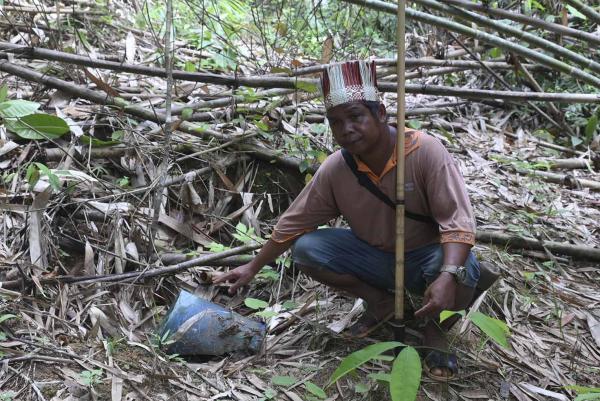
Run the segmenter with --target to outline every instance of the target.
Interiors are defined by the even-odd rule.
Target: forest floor
[[[42,104],[40,109],[68,120],[73,136],[49,141],[23,140],[0,128],[0,168],[6,172],[0,191],[0,384],[0,400],[300,400],[320,398],[307,382],[324,387],[343,357],[371,343],[393,340],[392,330],[386,325],[365,340],[350,341],[340,334],[360,313],[361,305],[295,271],[283,258],[240,294],[229,298],[224,287],[202,285],[201,273],[220,271],[245,259],[203,264],[171,275],[137,280],[82,283],[57,282],[57,277],[98,275],[142,270],[157,258],[168,265],[263,238],[303,185],[310,166],[334,149],[318,103],[292,93],[269,99],[260,91],[240,90],[235,102],[231,87],[175,81],[174,105],[222,100],[226,103],[201,109],[196,135],[176,129],[171,136],[169,176],[175,177],[204,168],[196,177],[164,189],[158,221],[152,224],[152,197],[163,170],[161,163],[166,147],[160,124],[115,107],[101,105],[63,90],[0,71],[0,79],[11,99],[25,99]],[[469,322],[458,324],[449,335],[460,362],[460,373],[453,381],[439,385],[424,376],[419,396],[422,400],[570,400],[578,393],[567,386],[600,387],[600,271],[598,264],[542,250],[522,250],[479,241],[474,249],[480,260],[492,261],[502,270],[502,278],[476,303],[479,311],[506,322],[510,329],[510,348],[499,347]],[[435,114],[415,114],[411,122],[442,141],[454,155],[464,176],[477,219],[478,229],[592,248],[600,248],[600,193],[583,182],[600,182],[592,151],[544,145],[552,139],[534,130],[539,118],[522,115],[518,105],[494,106],[454,99],[410,94],[407,109],[438,108]],[[203,296],[247,316],[255,312],[244,303],[248,297],[266,301],[267,336],[259,353],[185,359],[165,354],[158,345],[157,328],[180,289],[202,292]],[[151,64],[157,56],[152,36],[127,27],[127,5],[120,5],[110,25],[88,13],[97,31],[87,30],[87,41],[71,39],[54,46],[51,21],[37,20],[39,27],[32,31],[26,16],[16,11],[6,14],[12,27],[0,34],[2,41],[25,45],[33,43],[101,59],[107,54],[139,64]],[[57,61],[33,60],[11,55],[7,61],[100,93],[113,91],[136,106],[160,113],[168,84],[163,78],[75,66]],[[327,400],[386,400],[388,388],[368,375],[389,371],[389,360],[374,360],[327,389]],[[253,146],[308,160],[301,168],[265,161],[265,157],[235,141],[221,148],[210,132],[225,133],[230,140],[242,136]],[[26,174],[32,162],[42,163],[54,172],[67,171],[57,191],[44,173],[31,189]],[[179,43],[174,53],[181,63],[196,61],[201,53]],[[586,169],[555,169],[553,161],[568,158],[588,161]],[[408,322],[408,344],[419,345],[418,322]],[[294,377],[287,385],[272,379],[277,376]],[[392,108],[396,97],[388,94],[383,99]],[[148,241],[151,226],[155,239]]]

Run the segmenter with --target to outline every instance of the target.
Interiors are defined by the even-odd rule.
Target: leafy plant
[[[40,106],[38,103],[18,99],[16,100],[1,101],[0,106],[0,117],[3,121],[6,128],[10,131],[25,139],[48,139],[57,138],[69,132],[69,126],[62,118],[52,115],[41,113],[36,113]],[[6,94],[2,97],[6,98]]]
[[[477,311],[472,313],[467,314],[466,317],[468,319],[490,338],[498,344],[505,348],[509,348],[508,337],[510,335],[510,331],[505,322],[488,316],[480,312]],[[464,311],[442,311],[440,314],[440,323],[452,316],[458,314],[464,317],[466,312]]]
[[[93,369],[91,370],[86,370],[80,373],[80,378],[83,384],[84,384],[91,387],[100,383],[102,376],[103,372],[102,369]]]
[[[261,238],[254,233],[254,228],[248,227],[244,224],[240,222],[235,226],[236,233],[233,234],[233,237],[239,241],[245,244],[257,241],[261,241]]]
[[[600,400],[600,388],[596,387],[586,387],[574,385],[566,386],[565,385],[565,389],[572,390],[578,393],[576,397],[575,397],[573,401],[581,401]]]
[[[13,400],[16,395],[16,393],[12,391],[8,391],[6,392],[1,392],[0,395],[0,401],[13,401]]]
[[[392,349],[399,347],[404,347],[394,361],[390,375],[380,375],[375,378],[389,382],[389,387],[392,400],[410,400],[415,398],[420,384],[421,370],[421,362],[417,352],[413,347],[407,346],[399,342],[382,342],[373,344],[351,354],[342,360],[339,365],[330,378],[326,387],[327,388],[333,384],[338,380],[367,362],[376,359],[381,359],[383,353]]]
[[[39,180],[41,176],[47,176],[52,189],[56,191],[60,191],[61,183],[59,177],[50,169],[45,165],[41,163],[35,162],[29,165],[26,171],[26,178],[31,190]]]

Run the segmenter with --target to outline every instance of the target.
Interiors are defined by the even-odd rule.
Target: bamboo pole
[[[600,24],[600,14],[595,9],[584,3],[579,0],[565,0],[565,2],[569,4],[575,8],[587,17],[597,24]]]
[[[546,93],[510,92],[468,89],[429,85],[407,84],[405,88],[405,93],[445,96],[453,96],[471,99],[499,99],[517,101],[535,100],[540,101],[553,101],[569,103],[600,103],[600,96],[592,94]],[[241,77],[204,73],[190,73],[183,71],[173,71],[173,79],[231,86],[242,86],[264,88],[275,88],[299,90],[307,85],[317,87],[318,83],[317,79],[301,79],[286,77]],[[3,42],[0,42],[0,50],[5,50],[17,53],[28,57],[60,61],[93,67],[160,77],[167,77],[164,69],[142,66],[137,66],[102,60],[90,60],[83,56],[72,55],[65,53],[36,48],[30,48]],[[0,69],[10,73],[18,68],[25,68],[0,60]],[[392,83],[379,82],[379,90],[385,92],[396,92],[396,85]],[[184,107],[177,106],[173,112],[180,113]],[[203,106],[191,105],[185,107],[200,108]],[[359,0],[345,0],[353,3]],[[432,64],[438,62],[432,60]]]
[[[533,46],[538,46],[542,49],[560,56],[567,60],[577,64],[584,68],[588,68],[596,73],[600,73],[600,64],[589,58],[583,56],[551,41],[547,40],[540,36],[529,33],[522,29],[511,26],[491,19],[479,14],[459,8],[447,6],[436,0],[412,0],[414,3],[437,10],[444,13],[467,20],[492,29],[496,32],[500,32],[521,40]]]
[[[590,33],[561,25],[556,23],[546,21],[518,13],[519,12],[510,11],[464,0],[444,0],[445,4],[455,5],[465,9],[473,10],[490,15],[518,22],[565,36],[575,38],[587,42],[591,45],[600,45],[600,37],[594,35]]]
[[[397,158],[396,181],[396,231],[395,254],[395,311],[394,316],[396,325],[394,329],[395,333],[395,341],[404,342],[405,333],[404,320],[404,244],[405,234],[404,230],[405,196],[404,186],[405,162],[405,54],[405,12],[406,0],[398,0],[397,11],[397,75],[398,79],[397,90],[397,131],[396,146]]]
[[[564,73],[569,74],[600,89],[600,78],[586,72],[580,69],[541,53],[480,30],[472,28],[445,18],[439,17],[409,8],[406,8],[406,17],[427,24],[439,27],[474,38],[515,53]],[[346,2],[393,14],[396,7],[392,4],[387,2],[376,0],[343,0]]]

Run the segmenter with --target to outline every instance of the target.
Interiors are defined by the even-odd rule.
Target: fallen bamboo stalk
[[[58,13],[56,8],[51,9],[47,9],[35,7],[8,6],[2,6],[1,10],[4,12],[18,12],[34,14],[56,14]],[[70,7],[60,7],[60,14],[89,15],[104,15],[107,13],[105,11],[97,10],[75,10]]]
[[[121,99],[108,96],[59,79],[42,74],[30,69],[12,64],[4,61],[0,61],[0,71],[4,71],[28,80],[40,83],[63,91],[78,97],[84,98],[98,104],[109,105],[115,106],[127,113],[147,120],[164,123],[165,119],[164,113],[148,110],[138,106],[131,106]],[[291,157],[281,155],[280,152],[265,148],[259,145],[244,144],[237,146],[263,160],[279,163],[283,166],[292,168],[298,170],[300,163],[298,159]],[[179,123],[177,130],[196,136],[208,139],[217,139],[223,141],[230,141],[236,138],[186,121],[180,122],[176,120],[175,124]],[[316,168],[311,165],[307,171],[315,173]]]
[[[86,284],[104,282],[123,282],[136,281],[149,278],[168,275],[172,275],[186,270],[190,268],[221,259],[249,252],[260,248],[262,244],[255,243],[245,245],[221,252],[205,255],[170,266],[166,267],[150,266],[142,271],[137,271],[118,274],[114,274],[91,276],[81,276],[77,277],[65,276],[60,276],[53,279],[49,279],[49,281],[58,281],[63,283],[76,284]]]
[[[500,246],[505,246],[518,249],[545,250],[555,253],[570,256],[574,259],[596,261],[600,261],[600,248],[550,241],[542,241],[532,238],[528,238],[513,234],[509,234],[482,230],[477,230],[476,238],[479,243],[489,243]]]
[[[600,73],[600,64],[589,58],[585,57],[558,44],[545,39],[538,35],[532,34],[523,30],[491,19],[479,14],[459,8],[448,6],[436,0],[413,0],[413,2],[453,16],[458,17],[491,29],[496,32],[500,32],[521,40],[533,46],[537,46],[542,49],[559,56],[592,71],[596,73]]]
[[[594,94],[580,94],[532,92],[515,92],[484,90],[458,88],[434,85],[424,85],[412,84],[406,86],[406,92],[414,94],[425,94],[439,96],[452,96],[470,99],[498,99],[516,101],[550,101],[570,103],[600,103],[600,95]],[[174,79],[233,86],[241,86],[271,88],[292,89],[300,90],[308,85],[312,88],[318,88],[318,80],[312,79],[301,79],[285,77],[239,77],[223,75],[200,73],[189,73],[181,71],[173,71]],[[5,61],[0,61],[0,70],[25,78],[34,74],[25,74],[23,70],[33,70]],[[395,92],[397,84],[383,82],[378,85],[380,90],[384,92]],[[139,67],[135,67],[145,69],[150,76],[164,76],[164,70],[147,67]],[[107,61],[99,61],[104,65],[114,65],[125,66],[125,64]],[[57,82],[56,78],[46,77],[45,83],[51,86],[52,82]],[[95,98],[102,97],[106,99],[96,103],[105,104],[109,98],[104,95],[96,94]],[[0,49],[4,48],[4,44],[0,43]],[[202,108],[199,104],[196,108]],[[96,92],[86,89],[91,92]]]
[[[581,159],[582,158],[563,159],[556,159],[544,160],[549,164],[551,169],[587,169],[591,170],[593,168],[600,171],[600,158],[596,158],[591,160]]]
[[[600,78],[586,72],[559,60],[541,53],[480,30],[472,28],[445,18],[439,17],[409,8],[405,11],[407,16],[417,21],[436,26],[477,39],[512,52],[561,72],[569,74],[600,89]],[[377,0],[343,0],[346,2],[370,8],[391,14],[395,14],[397,8],[395,4]]]
[[[589,188],[596,191],[600,191],[600,182],[587,179],[574,177],[573,175],[567,174],[560,174],[542,171],[527,169],[512,167],[511,170],[521,175],[531,176],[536,177],[548,182],[563,185],[572,189]]]
[[[235,256],[226,257],[224,258],[205,262],[201,265],[210,266],[238,266],[249,262],[255,257],[251,255],[237,255]],[[191,259],[192,257],[185,254],[179,253],[164,253],[159,256],[161,263],[166,265],[170,265],[184,262]]]
[[[565,2],[569,4],[575,8],[587,17],[597,24],[600,24],[600,14],[595,9],[584,3],[579,0],[565,0]]]
[[[479,3],[475,3],[463,0],[444,0],[444,4],[459,6],[462,8],[472,10],[510,20],[518,22],[538,28],[544,29],[567,37],[571,37],[582,40],[594,45],[600,45],[600,37],[590,33],[565,26],[557,23],[549,22],[522,14],[517,12],[505,10],[500,8],[496,8]]]

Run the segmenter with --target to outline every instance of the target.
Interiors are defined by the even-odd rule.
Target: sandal
[[[380,327],[394,316],[394,312],[391,312],[383,317],[382,319],[377,319],[369,313],[364,312],[357,322],[351,326],[347,330],[346,337],[350,338],[359,339],[363,338],[367,336],[374,331]]]
[[[443,382],[453,380],[458,372],[458,364],[456,355],[454,353],[439,351],[441,350],[430,350],[425,357],[423,362],[425,374],[434,381]],[[445,376],[437,375],[432,373],[432,369],[436,369],[434,368],[447,369],[450,371],[450,376]]]

